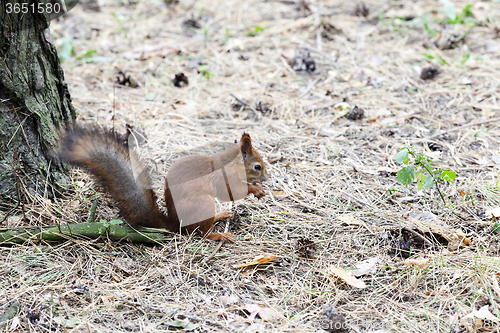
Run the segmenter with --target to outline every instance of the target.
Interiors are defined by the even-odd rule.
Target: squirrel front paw
[[[258,184],[249,184],[248,187],[248,192],[253,194],[259,199],[265,196],[266,194],[263,188]]]

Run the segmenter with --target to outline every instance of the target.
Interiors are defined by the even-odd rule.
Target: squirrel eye
[[[260,164],[256,164],[254,167],[255,170],[261,170],[261,165]]]

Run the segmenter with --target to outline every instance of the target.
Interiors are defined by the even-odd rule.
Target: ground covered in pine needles
[[[84,1],[51,27],[80,124],[111,126],[124,133],[126,124],[139,126],[147,137],[147,157],[155,164],[155,187],[161,199],[163,179],[171,164],[185,154],[214,152],[249,132],[270,173],[263,200],[250,196],[234,203],[218,203],[218,211],[232,208],[236,216],[215,226],[237,235],[236,244],[224,244],[173,234],[156,246],[99,239],[71,238],[62,243],[33,242],[0,246],[0,315],[13,312],[4,329],[14,331],[149,332],[182,330],[196,332],[392,332],[473,332],[499,330],[500,286],[499,234],[495,232],[495,208],[500,206],[500,125],[500,3],[496,1],[390,1],[234,1]],[[97,201],[96,220],[117,218],[118,206],[85,172],[75,169],[72,191],[54,203],[36,197],[23,215],[9,216],[2,227],[12,228],[86,222],[93,203]],[[417,180],[407,187],[398,182],[399,165],[395,156],[406,145],[430,158],[430,171],[449,170],[456,173],[455,181],[420,190]],[[236,268],[259,257],[263,263]]]

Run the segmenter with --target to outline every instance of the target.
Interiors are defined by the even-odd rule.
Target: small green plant
[[[472,6],[471,4],[466,5],[458,15],[456,13],[455,6],[451,0],[439,0],[443,5],[444,13],[446,17],[441,23],[454,25],[457,24],[466,24],[471,27],[475,25],[477,22],[471,10]]]
[[[204,34],[204,38],[203,42],[205,48],[207,45],[210,41],[209,36],[209,32],[210,34],[209,28],[204,26],[203,28],[202,26],[202,29]]]
[[[80,60],[86,58],[87,58],[96,53],[97,53],[97,50],[93,49],[89,50],[83,54],[77,57],[76,60]]]
[[[413,145],[402,147],[400,151],[396,156],[396,161],[401,164],[405,165],[398,173],[397,180],[405,186],[411,185],[416,178],[418,191],[419,190],[430,188],[434,186],[437,190],[442,200],[446,204],[444,196],[439,187],[439,183],[443,183],[444,181],[453,182],[456,177],[456,172],[449,170],[443,170],[439,168],[433,168],[431,164],[431,158],[425,155],[424,153],[416,150]],[[413,157],[413,164],[410,165],[410,156]]]
[[[247,32],[247,35],[250,36],[256,36],[258,33],[263,31],[269,27],[265,27],[257,26],[255,27],[253,27],[255,28]]]
[[[230,36],[230,32],[229,29],[226,28],[225,31],[225,33],[221,40],[221,42],[222,44],[226,44],[229,40]]]
[[[106,229],[108,228],[112,225],[116,225],[123,224],[123,221],[118,219],[114,219],[109,221],[109,222],[103,219],[102,218],[99,222],[103,224],[103,225]],[[103,230],[99,230],[100,232]]]
[[[461,61],[461,64],[464,64],[470,57],[470,52],[468,52],[465,54],[464,55]]]
[[[421,54],[430,60],[435,60],[438,64],[442,66],[449,65],[449,63],[440,55],[434,56],[431,54],[427,53],[423,53]]]
[[[215,76],[215,74],[208,71],[205,65],[200,65],[198,70],[200,74],[201,74],[208,80],[211,76]]]
[[[122,32],[124,33],[124,37],[127,38],[128,36],[127,34],[128,32],[125,25],[126,19],[126,17],[120,14],[118,14],[115,12],[114,11],[111,15],[114,17],[117,22],[119,26],[119,29],[117,30],[117,34],[121,34]]]

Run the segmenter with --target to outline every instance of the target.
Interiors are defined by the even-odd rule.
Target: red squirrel
[[[252,193],[259,199],[265,195],[263,188],[257,183],[268,180],[268,174],[264,163],[260,155],[252,146],[250,135],[245,132],[242,136],[240,142],[215,155],[209,156],[196,155],[186,156],[175,162],[167,174],[165,181],[165,201],[168,215],[163,214],[156,204],[156,195],[152,189],[146,168],[131,162],[130,154],[127,144],[116,134],[96,128],[86,128],[79,126],[72,126],[63,133],[60,145],[60,155],[62,160],[84,168],[97,177],[111,195],[120,205],[121,209],[120,213],[130,225],[165,229],[175,232],[181,231],[191,233],[195,231],[203,236],[209,233],[214,222],[231,216],[232,212],[225,212],[215,215],[215,197],[224,202],[241,199]],[[234,242],[234,236],[228,233],[208,234],[208,239]]]

